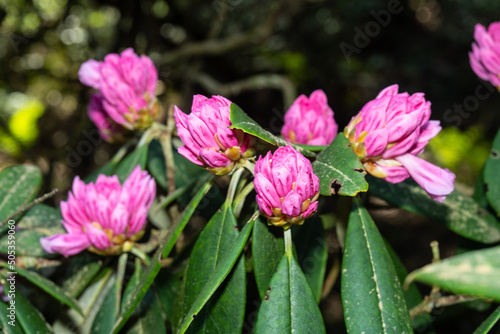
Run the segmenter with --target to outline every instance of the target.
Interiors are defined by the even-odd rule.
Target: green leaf
[[[209,173],[203,168],[194,164],[184,157],[179,154],[176,149],[173,150],[174,163],[176,167],[175,180],[176,189],[191,184],[204,174]],[[158,140],[153,140],[150,144],[147,159],[147,167],[151,174],[157,182],[157,184],[166,190],[167,188],[166,168],[164,155],[162,150],[162,146]]]
[[[101,275],[83,291],[78,299],[78,302],[81,307],[83,312],[83,316],[72,309],[66,310],[63,311],[58,319],[54,322],[53,327],[55,333],[72,333],[89,334],[96,315],[112,283],[111,278],[112,270],[108,267],[103,270]]]
[[[489,157],[486,162],[484,168],[484,182],[486,190],[486,196],[490,204],[495,210],[500,217],[500,173],[498,172],[500,169],[500,130],[499,130],[493,142]]]
[[[349,146],[349,142],[341,132],[332,142],[331,144],[318,155],[316,161],[312,164],[314,172],[319,178],[320,182],[320,191],[321,195],[327,196],[339,194],[349,196],[354,196],[360,192],[366,192],[368,189],[368,184],[365,179],[366,173],[359,159]]]
[[[500,317],[500,307],[499,305],[490,315],[487,319],[483,321],[483,323],[472,333],[475,334],[488,334],[494,325],[499,321]]]
[[[143,170],[146,165],[147,156],[148,150],[148,146],[144,145],[136,148],[133,152],[128,155],[122,162],[120,162],[116,168],[115,173],[122,184],[136,167],[139,164]]]
[[[115,275],[112,275],[103,294],[105,295],[104,299],[98,310],[91,327],[91,333],[100,334],[107,334],[111,333],[116,317],[117,313],[117,305],[118,305],[120,296],[118,294],[118,290],[116,287],[117,281]]]
[[[128,282],[124,291],[122,300],[124,301],[121,305],[121,311],[123,311],[123,306],[128,303],[127,302],[131,300],[131,295],[132,297],[133,293],[139,284],[142,273],[142,266],[141,262],[139,258],[135,258],[135,269],[133,274],[128,281]]]
[[[454,191],[449,195],[443,203],[439,203],[431,199],[425,191],[412,180],[406,180],[397,184],[392,184],[380,179],[369,177],[370,189],[370,193],[379,197],[394,205],[396,205],[406,210],[424,215],[444,224],[449,229],[462,236],[472,240],[484,243],[492,243],[500,241],[500,226],[495,217],[482,208],[471,198]]]
[[[348,331],[354,333],[412,333],[411,322],[400,283],[390,256],[385,247],[384,242],[370,215],[361,205],[359,199],[355,198],[347,227],[345,247],[342,264],[341,292],[345,323]]]
[[[297,261],[300,265],[318,303],[319,303],[321,296],[326,269],[327,259],[327,250],[325,234],[320,218],[316,215],[311,218],[306,220],[302,226],[298,226],[296,229],[292,230],[294,232],[294,243],[297,255]]]
[[[436,285],[455,294],[466,294],[476,296],[482,298],[489,298],[500,301],[500,260],[500,246],[491,248],[470,252],[459,255],[434,263],[425,266],[419,269],[414,271],[407,277],[406,282],[409,283],[415,280],[421,282],[431,285]]]
[[[325,333],[325,329],[322,317],[314,296],[304,275],[294,257],[288,258],[287,255],[283,255],[276,272],[273,276],[270,283],[270,290],[268,294],[264,299],[260,307],[257,320],[255,333],[259,334],[274,333]]]
[[[184,271],[174,272],[175,269],[170,267],[162,269],[156,278],[154,284],[158,294],[161,304],[162,308],[166,315],[168,320],[173,324],[175,318],[174,313],[177,311],[175,310],[176,306],[175,303],[177,296],[181,290],[183,282]],[[181,309],[178,313],[182,313],[182,306]]]
[[[260,297],[262,300],[264,298],[269,288],[269,284],[273,275],[276,271],[277,267],[285,252],[284,248],[283,231],[282,227],[268,226],[266,221],[260,215],[256,221],[253,232],[252,243],[252,254],[255,278]]]
[[[78,312],[78,313],[82,314],[82,310],[76,301],[71,296],[66,293],[66,291],[48,279],[41,275],[33,271],[24,269],[16,266],[15,270],[18,274],[22,276],[40,288],[56,299],[72,308]],[[8,266],[6,262],[1,264],[7,269],[9,269],[9,264]]]
[[[136,309],[134,314],[131,318],[128,323],[131,324],[130,328],[125,328],[127,334],[147,334],[152,332],[157,333],[167,333],[161,310],[159,304],[154,295],[154,294],[150,288]]]
[[[42,180],[42,175],[40,171],[36,166],[30,165],[14,165],[6,168],[0,172],[0,222],[6,219],[16,212],[21,207],[31,202],[39,191]]]
[[[181,220],[175,224],[167,237],[163,246],[159,248],[151,258],[151,264],[147,267],[142,276],[139,283],[131,294],[128,300],[124,300],[121,311],[113,328],[113,333],[117,333],[125,324],[146,293],[161,268],[161,259],[167,257],[174,246],[176,241],[202,199],[211,187],[212,184],[210,179],[199,191],[187,207],[183,213]]]
[[[35,334],[52,333],[49,324],[45,320],[41,314],[20,292],[21,291],[16,290],[15,295],[16,321],[16,326],[18,321],[21,326],[26,334]]]
[[[484,179],[484,168],[483,168],[480,173],[476,181],[472,198],[477,202],[479,206],[485,209],[486,209],[490,206],[486,197],[486,193]]]
[[[234,241],[238,236],[236,220],[229,204],[225,204],[211,219],[198,238],[192,252],[185,278],[186,282],[184,308],[184,313],[187,313],[219,264],[224,255],[230,253]],[[189,328],[188,333],[224,333],[241,332],[245,307],[245,296],[246,276],[244,258],[241,257],[230,276],[218,289],[195,318]]]
[[[385,240],[385,246],[394,265],[398,279],[402,287],[407,276],[409,274],[401,261],[395,252],[389,244]],[[409,310],[419,304],[423,300],[421,294],[416,285],[412,283],[403,291],[407,307],[408,311]],[[432,319],[429,313],[423,313],[413,319],[412,320],[412,327],[418,331],[418,332],[422,332],[426,328],[432,323]]]
[[[240,107],[233,103],[232,103],[230,107],[231,109],[230,120],[233,125],[229,128],[235,129],[239,129],[245,132],[261,139],[275,146],[285,146],[289,145],[292,146],[306,157],[316,157],[315,153],[312,152],[306,149],[301,146],[289,143],[283,139],[274,135],[268,131],[264,129],[257,123],[246,114]]]
[[[238,259],[249,236],[255,220],[257,212],[248,223],[244,227],[237,237],[228,249],[229,249],[219,261],[216,268],[192,305],[183,321],[181,323],[179,332],[180,334],[185,333],[188,328],[210,298],[215,292],[229,274]]]
[[[21,327],[19,325],[18,326],[16,321],[13,321],[15,316],[16,315],[12,315],[12,318],[9,318],[10,314],[10,310],[8,310],[8,307],[15,308],[15,303],[12,307],[9,301],[5,303],[0,301],[0,321],[2,325],[3,329],[6,334],[24,334]],[[8,323],[10,322],[11,324]]]
[[[91,282],[100,270],[103,265],[99,263],[100,259],[96,256],[92,255],[88,256],[85,255],[81,256],[76,256],[72,258],[66,270],[66,274],[62,283],[62,288],[71,296],[77,298]]]
[[[27,212],[16,225],[15,241],[16,243],[16,256],[48,257],[55,257],[59,255],[52,255],[44,251],[40,243],[40,238],[66,232],[61,223],[61,218],[60,211],[43,204],[38,204],[30,208]],[[7,235],[0,237],[0,252],[7,253],[9,240]]]

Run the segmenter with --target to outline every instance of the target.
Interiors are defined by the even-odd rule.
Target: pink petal
[[[102,62],[94,60],[88,60],[82,64],[78,72],[78,76],[80,81],[85,85],[96,89],[100,89],[101,85],[102,76],[101,75],[101,68]]]
[[[430,197],[439,202],[443,202],[446,196],[453,191],[454,188],[453,183],[455,179],[455,175],[447,169],[442,169],[424,160],[410,154],[407,154],[396,158],[407,170],[412,178],[430,195]]]
[[[119,203],[114,209],[111,215],[111,220],[110,225],[109,227],[113,230],[114,234],[115,235],[124,234],[128,226],[129,218],[129,213],[127,209],[123,204]]]
[[[285,197],[290,190],[292,190],[292,184],[293,182],[292,177],[287,168],[278,161],[273,164],[271,173],[272,175],[272,181],[279,197]]]
[[[306,218],[310,217],[312,215],[317,211],[318,205],[318,201],[316,201],[314,202],[309,204],[308,208],[302,213],[303,217]]]
[[[215,149],[211,148],[202,148],[204,149],[200,150],[199,155],[200,159],[207,165],[212,168],[225,167],[231,164],[231,159],[227,158],[224,154],[219,152]]]
[[[198,156],[194,153],[186,146],[183,146],[178,149],[178,153],[180,154],[196,165],[203,166],[203,162],[201,162],[198,158]]]
[[[59,253],[66,257],[76,254],[86,249],[92,245],[85,234],[58,234],[48,237],[40,238],[40,243],[42,247],[46,252],[51,253]]]
[[[85,234],[87,235],[88,239],[93,246],[101,250],[103,250],[107,248],[112,245],[112,244],[105,232],[89,224],[89,225],[85,226],[86,230]]]
[[[303,202],[301,196],[296,192],[292,190],[283,200],[282,205],[282,212],[290,217],[296,217],[300,215],[301,214],[302,202]]]
[[[257,194],[256,196],[256,200],[259,207],[259,210],[264,213],[268,216],[273,216],[272,210],[268,204],[262,199],[260,195]]]
[[[263,201],[269,206],[273,208],[281,208],[281,201],[279,196],[274,186],[264,175],[259,173],[255,175],[254,182],[256,192],[260,195]]]

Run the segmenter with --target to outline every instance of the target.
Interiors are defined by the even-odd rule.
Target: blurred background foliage
[[[488,24],[498,19],[500,2],[496,0],[397,0],[333,1],[311,0],[274,1],[254,0],[142,0],[0,0],[0,169],[11,164],[27,162],[38,165],[44,173],[44,192],[57,187],[60,191],[55,203],[64,197],[75,175],[85,176],[110,159],[119,147],[101,142],[86,114],[89,92],[76,78],[81,63],[91,58],[102,60],[106,54],[132,47],[139,54],[145,53],[153,59],[159,72],[158,96],[160,104],[160,121],[165,122],[167,109],[175,104],[188,113],[193,94],[221,94],[238,104],[264,127],[278,134],[283,123],[283,113],[299,94],[309,94],[316,89],[324,89],[340,129],[370,100],[384,87],[398,82],[401,91],[424,92],[432,104],[432,119],[439,120],[445,129],[430,143],[426,152],[428,158],[457,173],[457,180],[471,188],[488,154],[492,139],[499,126],[500,94],[489,84],[479,80],[470,68],[468,59],[475,23]],[[421,252],[437,234],[450,243],[456,243],[456,237],[428,222],[435,234],[420,236],[421,250],[407,249],[404,259],[410,270],[426,264],[431,258]],[[328,325],[334,323],[343,327],[339,293],[325,301],[322,310]],[[365,38],[361,48],[358,34],[369,29],[369,24],[390,6],[402,9],[396,14],[391,14],[385,27]],[[407,233],[394,218],[383,217],[391,222],[381,228],[399,250],[410,246],[401,235]],[[423,223],[413,224],[418,218],[404,216],[400,223],[415,229],[411,236],[422,230]],[[475,325],[458,323],[449,333],[471,333]],[[358,50],[347,57],[342,45],[347,45]]]
[[[248,0],[178,1],[7,0],[0,0],[0,148],[1,168],[9,164],[29,161],[41,167],[47,179],[47,188],[67,189],[74,175],[87,173],[108,160],[117,148],[100,142],[88,152],[79,143],[88,139],[82,131],[93,128],[85,113],[89,90],[78,82],[77,72],[81,63],[92,58],[101,60],[106,54],[132,47],[139,53],[146,53],[154,60],[160,75],[159,96],[162,108],[162,122],[168,107],[176,103],[185,111],[189,111],[192,95],[196,93],[225,95],[241,106],[265,127],[279,134],[283,112],[298,94],[308,94],[318,88],[325,90],[341,129],[361,107],[387,85],[398,83],[402,90],[412,93],[422,91],[432,103],[433,119],[440,119],[445,129],[431,144],[428,151],[439,164],[457,172],[459,181],[469,184],[473,183],[488,152],[492,137],[499,124],[496,114],[500,100],[498,93],[489,91],[487,98],[475,103],[469,98],[475,96],[478,85],[492,89],[489,84],[480,82],[469,67],[468,58],[475,23],[489,24],[500,9],[498,1],[419,0],[401,1],[266,1]],[[382,17],[388,24],[372,31],[376,16]],[[390,6],[401,10],[384,18]],[[460,114],[453,106],[468,103]]]

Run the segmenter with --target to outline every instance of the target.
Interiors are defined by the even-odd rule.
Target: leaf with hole
[[[366,173],[359,159],[350,147],[350,143],[341,132],[332,142],[329,146],[320,153],[312,164],[314,172],[319,178],[320,182],[320,193],[325,196],[336,195],[354,196],[360,192],[366,192],[368,189],[368,184],[365,179]]]

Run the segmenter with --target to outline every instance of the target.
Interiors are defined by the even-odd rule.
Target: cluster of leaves
[[[16,271],[15,302],[18,327],[8,325],[9,301],[0,302],[0,319],[3,329],[9,333],[47,333],[52,332],[85,333],[143,333],[154,328],[155,332],[195,333],[278,332],[297,333],[326,331],[319,308],[328,261],[328,252],[322,220],[317,216],[292,229],[294,244],[293,256],[286,253],[281,229],[268,226],[255,209],[255,202],[250,194],[252,179],[242,171],[235,172],[225,200],[222,179],[215,177],[181,157],[162,135],[158,140],[141,140],[135,149],[125,157],[120,153],[84,180],[88,182],[95,180],[98,174],[117,175],[122,183],[137,164],[149,171],[167,195],[158,199],[148,214],[153,225],[139,245],[146,256],[136,257],[126,252],[118,257],[99,257],[86,252],[68,259],[46,253],[40,246],[38,238],[64,232],[60,223],[60,210],[38,203],[25,212],[18,211],[33,201],[41,186],[41,172],[30,164],[8,167],[0,173],[0,214],[1,224],[0,253],[8,253],[8,219],[16,220],[16,267],[12,268],[3,260],[1,274],[5,292],[9,292],[8,273]],[[439,287],[459,296],[475,297],[488,301],[500,301],[498,274],[500,247],[487,247],[500,241],[500,198],[497,172],[500,162],[500,135],[498,135],[472,199],[455,191],[442,204],[434,201],[412,181],[393,185],[366,175],[357,157],[341,133],[328,147],[294,145],[306,156],[314,159],[313,167],[320,180],[320,193],[325,196],[334,195],[343,206],[353,204],[349,214],[335,223],[347,226],[341,270],[341,293],[346,327],[351,332],[383,333],[387,332],[408,333],[430,327],[432,319],[425,313],[410,319],[410,308],[426,306],[419,292],[412,282],[416,280]],[[483,245],[479,250],[470,251],[426,266],[409,275],[396,254],[378,231],[359,194],[367,191],[398,207],[430,217],[461,236]],[[262,128],[233,103],[231,110],[232,127],[241,129],[274,146],[288,144]],[[477,333],[486,333],[500,317],[498,309],[478,329]],[[201,230],[186,226],[195,217],[207,217],[208,222]],[[171,178],[164,155],[169,150],[172,155],[175,177]],[[327,207],[320,206],[320,212],[331,213]],[[253,284],[257,289],[256,297],[251,293]],[[404,292],[405,279],[409,288]],[[173,180],[176,187],[168,187]]]

